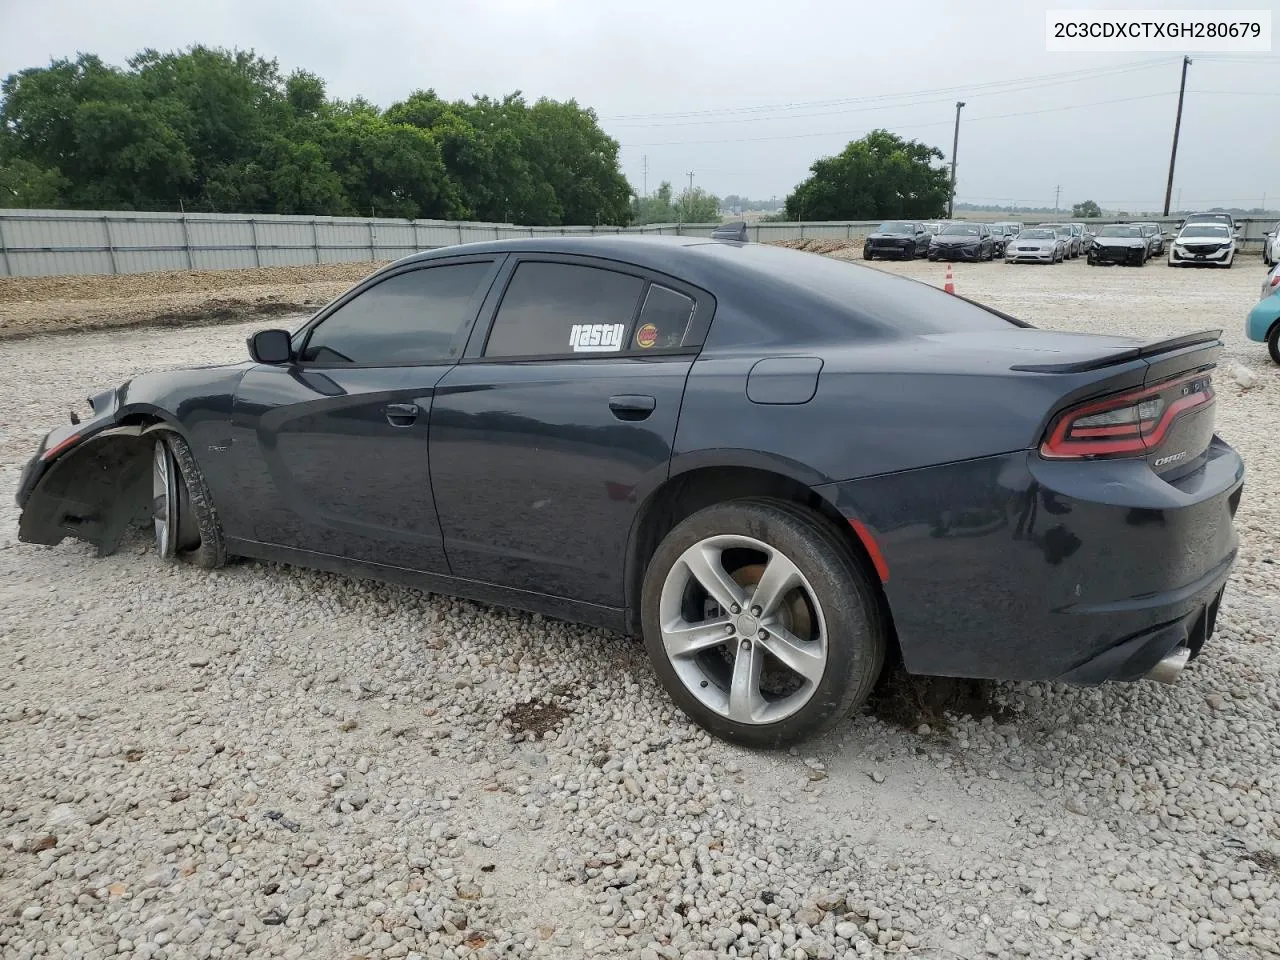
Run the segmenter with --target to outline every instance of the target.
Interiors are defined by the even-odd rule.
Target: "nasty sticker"
[[[651,348],[656,344],[658,336],[658,329],[653,323],[646,323],[637,330],[636,337],[636,342],[639,347],[644,348]]]
[[[575,324],[571,327],[570,346],[572,352],[609,352],[621,350],[626,324],[616,324]]]

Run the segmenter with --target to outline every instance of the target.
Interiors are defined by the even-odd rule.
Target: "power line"
[[[724,138],[621,144],[624,148],[727,143],[740,143],[827,137],[842,137],[862,134],[863,130],[845,130],[841,131],[823,131],[798,134],[772,135],[758,137]],[[1096,106],[1174,96],[1174,91],[1164,91],[1155,93],[1054,107],[974,117],[970,117],[968,123],[1058,112],[1065,110],[1086,108]],[[894,126],[894,130],[909,130],[950,125],[952,121],[946,120]]]
[[[1106,67],[1095,67],[1057,73],[904,92],[827,100],[717,108],[692,111],[679,111],[659,113],[619,115],[600,118],[601,122],[703,117],[713,115],[819,108],[939,95],[945,95],[947,100],[957,92],[972,96],[978,92],[1009,86],[1021,86],[1038,81],[1067,82],[1066,78],[1077,77],[1081,80],[1109,77],[1118,74],[1169,64],[1169,57],[1137,61]]]
[[[708,116],[698,119],[680,119],[653,121],[615,121],[608,123],[611,129],[628,127],[639,128],[688,126],[705,126],[711,124],[726,124],[772,122],[878,111],[891,110],[951,102],[950,95],[890,103],[877,102],[875,98],[869,98],[868,105],[849,106],[838,109],[804,113],[784,114],[773,116],[752,115],[748,116],[731,116],[715,119]],[[1110,74],[1096,74],[1068,80],[1054,80],[1037,83],[1021,83],[1016,87],[987,91],[979,96],[996,96],[1022,93],[1032,90],[1094,79],[1109,79],[1117,74],[1130,71],[1118,71]]]

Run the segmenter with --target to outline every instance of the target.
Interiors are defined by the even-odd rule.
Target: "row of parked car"
[[[1003,259],[1008,263],[1024,262],[1059,263],[1085,255],[1088,265],[1123,264],[1143,267],[1150,258],[1164,255],[1167,247],[1169,266],[1198,265],[1233,266],[1239,229],[1229,214],[1192,214],[1181,222],[1176,232],[1166,235],[1157,222],[1107,224],[1094,231],[1084,223],[1048,223],[1025,227],[1020,222],[931,221],[887,221],[864,240],[863,259],[886,258],[909,259],[923,256],[932,261],[970,261]]]

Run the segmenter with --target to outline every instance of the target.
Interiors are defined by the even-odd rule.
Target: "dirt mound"
[[[180,326],[244,321],[267,315],[307,314],[335,297],[382,264],[368,261],[310,266],[214,271],[172,271],[127,275],[0,278],[0,340],[42,334],[143,326]]]
[[[776,241],[771,241],[772,245],[821,254],[835,254],[846,251],[861,251],[863,244],[862,238],[844,239],[811,238]]]

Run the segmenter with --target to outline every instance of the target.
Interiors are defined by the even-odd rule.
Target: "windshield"
[[[882,223],[879,227],[878,232],[883,233],[915,233],[913,223],[898,221],[889,221]]]
[[[1019,236],[1020,240],[1028,240],[1033,239],[1050,240],[1055,239],[1055,234],[1052,230],[1046,229],[1032,229],[1024,230]]]
[[[1128,238],[1141,238],[1142,234],[1140,228],[1133,226],[1115,225],[1103,226],[1099,232],[1098,236],[1103,237]]]
[[[980,227],[974,224],[948,224],[941,229],[940,234],[946,236],[981,236]]]
[[[1185,226],[1181,232],[1181,238],[1196,237],[1208,237],[1220,239],[1226,239],[1230,236],[1226,226],[1207,223]]]

